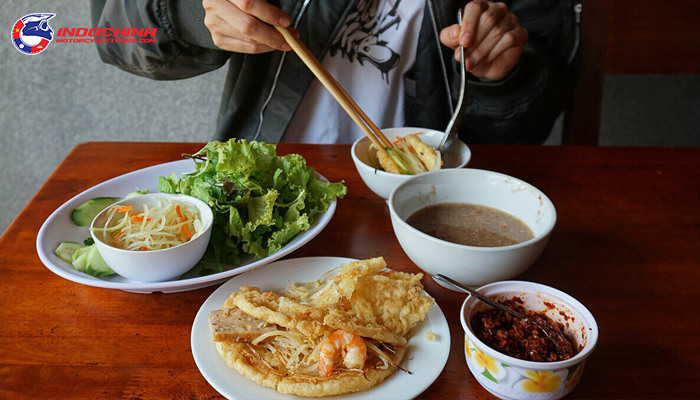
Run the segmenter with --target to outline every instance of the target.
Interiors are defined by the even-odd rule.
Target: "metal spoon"
[[[460,92],[458,102],[451,119],[449,122],[445,131],[445,135],[437,149],[443,154],[448,150],[459,131],[467,104],[467,90],[466,86],[467,82],[465,66],[465,57],[464,48],[460,45],[460,76],[461,80],[460,85]],[[462,24],[462,16],[461,9],[458,13],[458,22],[461,27]]]
[[[554,345],[559,353],[563,353],[559,344],[560,343],[568,343],[561,332],[558,329],[550,333],[558,339],[556,340],[551,336],[547,327],[543,326],[542,322],[536,319],[531,319],[527,316],[511,309],[485,296],[470,288],[463,286],[458,282],[448,277],[441,274],[435,274],[437,275],[432,275],[433,279],[446,283],[462,291],[475,297],[481,301],[495,308],[505,312],[515,317],[524,321],[530,322],[537,326]]]

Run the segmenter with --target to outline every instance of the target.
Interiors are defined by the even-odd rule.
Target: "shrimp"
[[[342,350],[343,363],[347,368],[354,369],[362,369],[367,358],[367,347],[362,337],[342,330],[337,330],[325,337],[321,345],[318,368],[320,376],[327,377],[333,373],[333,369],[337,355]]]

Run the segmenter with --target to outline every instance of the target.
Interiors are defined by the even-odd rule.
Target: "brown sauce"
[[[564,332],[564,326],[560,323],[552,321],[546,314],[525,310],[522,305],[523,300],[515,295],[512,299],[499,302],[511,309],[527,316],[529,320],[523,320],[516,318],[505,312],[495,309],[491,309],[487,311],[477,312],[472,319],[472,328],[476,336],[484,343],[493,349],[506,355],[528,361],[543,362],[555,362],[569,359],[576,355],[575,345],[565,335],[562,339],[558,339],[554,332]],[[530,319],[537,319],[541,325],[549,332],[552,339],[547,338],[537,326]],[[551,340],[558,340],[556,346]]]
[[[521,221],[508,213],[486,206],[461,203],[446,203],[429,206],[421,209],[412,214],[407,220],[408,224],[424,233],[442,240],[463,245],[482,247],[498,247],[511,245],[523,242],[534,238],[533,232]]]

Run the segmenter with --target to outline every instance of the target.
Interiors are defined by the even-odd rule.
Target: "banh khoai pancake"
[[[229,297],[219,310],[212,311],[209,316],[209,324],[217,350],[229,367],[260,385],[274,389],[282,393],[310,397],[328,396],[367,390],[377,385],[399,369],[404,355],[409,331],[424,319],[434,300],[426,294],[421,283],[422,274],[408,274],[387,269],[383,257],[354,262],[326,273],[314,282],[290,284],[284,293],[263,292],[258,288],[243,286]]]

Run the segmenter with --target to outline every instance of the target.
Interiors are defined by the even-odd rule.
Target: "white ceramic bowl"
[[[135,251],[120,249],[104,243],[101,235],[91,231],[91,235],[102,258],[117,274],[132,280],[142,282],[160,282],[174,279],[180,276],[196,265],[205,253],[211,234],[213,222],[213,212],[207,204],[196,198],[189,196],[177,194],[154,193],[145,195],[136,196],[122,200],[115,204],[133,207],[134,212],[142,211],[145,204],[152,208],[157,204],[159,199],[175,200],[195,206],[199,212],[199,216],[204,228],[203,232],[199,235],[195,234],[188,242],[168,249],[148,251]],[[95,226],[103,226],[109,207],[99,213],[91,223],[91,228]]]
[[[580,380],[586,359],[591,355],[597,343],[598,337],[598,327],[592,314],[576,299],[556,289],[541,284],[519,281],[505,281],[487,285],[477,289],[480,293],[496,300],[506,300],[516,295],[523,300],[525,309],[537,312],[543,311],[553,321],[562,323],[565,327],[564,333],[571,339],[578,353],[570,359],[556,362],[538,362],[526,361],[505,355],[489,347],[476,337],[471,326],[472,317],[477,312],[491,308],[471,295],[467,297],[461,309],[461,323],[465,333],[465,354],[468,367],[478,382],[487,390],[499,398],[518,400],[551,400],[563,397],[572,391]]]
[[[392,192],[388,202],[393,228],[400,244],[411,260],[419,267],[431,275],[438,273],[448,276],[469,287],[477,287],[497,281],[511,279],[523,272],[534,263],[545,247],[556,221],[556,210],[545,194],[531,185],[515,178],[495,172],[473,169],[451,169],[427,172],[416,176],[402,183]],[[457,244],[438,239],[415,229],[405,222],[410,215],[424,207],[442,203],[465,203],[488,206],[508,213],[519,219],[533,231],[534,239],[513,245],[500,247],[476,247]],[[452,288],[436,281],[448,289]]]
[[[371,141],[366,136],[354,142],[351,151],[351,156],[358,172],[365,183],[373,192],[384,199],[388,199],[392,190],[401,183],[411,178],[413,176],[388,173],[381,169],[376,156],[376,150],[370,149]],[[382,131],[389,141],[395,141],[397,136],[405,136],[412,133],[425,132],[418,137],[429,146],[434,148],[438,146],[445,134],[439,131],[421,128],[403,127],[383,129]],[[446,153],[442,155],[443,167],[447,169],[460,168],[466,166],[471,157],[471,151],[465,143],[456,138]]]

